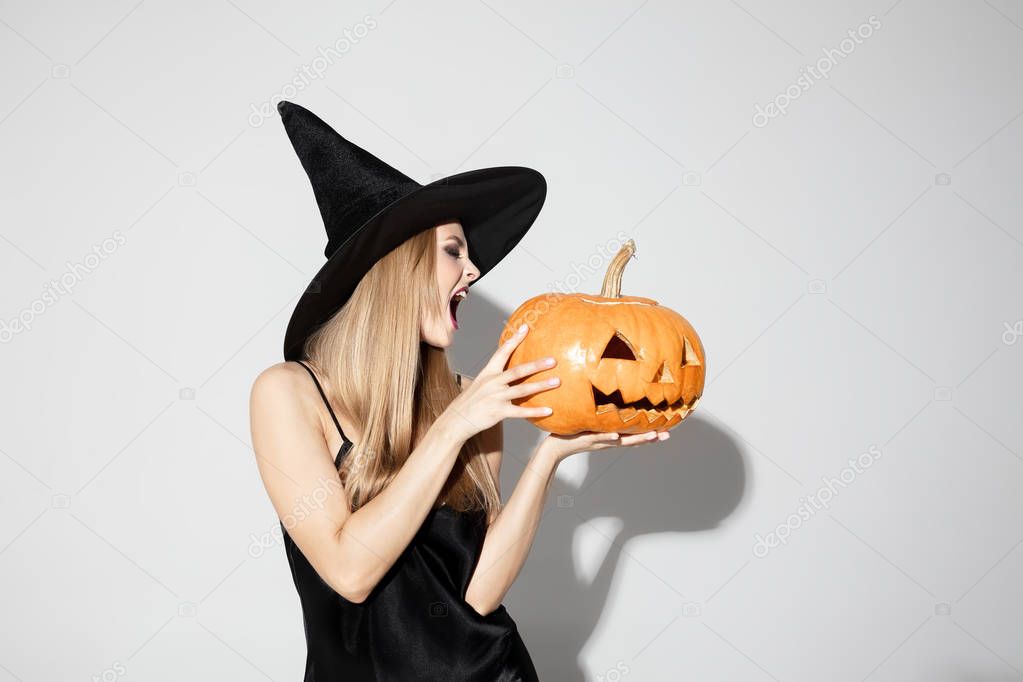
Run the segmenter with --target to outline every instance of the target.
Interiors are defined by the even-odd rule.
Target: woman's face
[[[424,319],[421,326],[422,339],[434,347],[447,348],[452,344],[454,332],[458,327],[455,309],[461,299],[460,292],[466,292],[469,283],[479,277],[479,271],[469,258],[466,239],[461,224],[455,221],[437,226],[436,233],[437,262],[436,277],[441,297],[447,303],[441,320]]]

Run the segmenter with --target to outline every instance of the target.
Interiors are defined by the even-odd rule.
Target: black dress
[[[301,603],[307,648],[304,682],[378,681],[395,682],[538,682],[537,673],[515,623],[503,605],[483,617],[463,599],[477,562],[486,530],[486,515],[482,510],[465,514],[445,505],[433,508],[407,548],[362,604],[351,602],[334,591],[316,572],[281,524],[287,557]],[[311,375],[343,440],[335,461],[338,468],[351,447],[312,369],[300,362]]]

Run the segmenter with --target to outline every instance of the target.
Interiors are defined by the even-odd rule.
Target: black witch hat
[[[277,106],[287,133],[310,180],[328,237],[324,253],[327,259],[297,303],[287,327],[284,344],[284,360],[305,359],[304,341],[345,304],[361,279],[378,260],[412,236],[445,222],[460,221],[467,239],[469,255],[481,274],[469,284],[475,284],[520,241],[540,212],[546,196],[546,180],[537,170],[518,166],[505,166],[466,171],[422,185],[343,137],[306,108],[284,100]]]

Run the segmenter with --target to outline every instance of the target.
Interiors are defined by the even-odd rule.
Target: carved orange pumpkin
[[[548,293],[527,300],[510,316],[498,343],[506,341],[523,322],[531,329],[512,354],[507,367],[553,355],[558,364],[513,383],[541,381],[555,375],[562,381],[558,387],[512,401],[519,406],[551,406],[552,415],[528,419],[541,429],[566,436],[583,431],[631,433],[669,429],[680,423],[695,407],[703,392],[705,373],[705,352],[696,331],[683,316],[649,298],[620,295],[622,272],[635,251],[634,240],[626,242],[609,265],[600,295]]]

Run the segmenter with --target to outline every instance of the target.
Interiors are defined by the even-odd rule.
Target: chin
[[[456,330],[450,321],[446,321],[442,324],[435,321],[428,325],[424,323],[421,327],[421,337],[424,342],[431,346],[438,348],[445,349],[451,346],[453,342]]]
[[[425,343],[436,348],[442,349],[446,349],[450,347],[453,341],[453,333],[448,333],[440,336],[434,335],[424,338]]]

